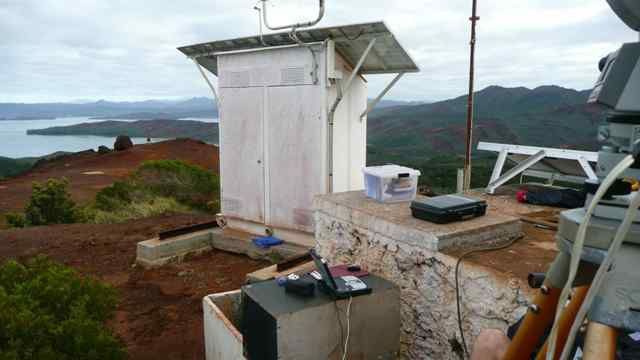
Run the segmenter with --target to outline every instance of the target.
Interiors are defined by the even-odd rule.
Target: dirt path
[[[204,359],[201,298],[207,294],[236,289],[241,286],[247,273],[269,265],[242,256],[216,251],[189,259],[183,263],[152,270],[145,270],[134,266],[136,243],[154,236],[159,232],[173,228],[212,220],[211,216],[197,215],[169,215],[113,225],[90,225],[84,224],[64,225],[0,231],[0,262],[10,258],[27,258],[41,253],[75,268],[82,273],[97,277],[115,286],[120,291],[120,304],[115,318],[111,321],[111,325],[126,344],[131,359]]]

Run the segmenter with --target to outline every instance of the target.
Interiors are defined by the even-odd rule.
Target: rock
[[[102,145],[98,147],[98,153],[101,154],[106,154],[111,152],[112,150],[106,146]]]
[[[114,144],[114,150],[117,151],[123,151],[133,147],[133,143],[130,137],[125,135],[121,135],[116,138],[116,140]]]

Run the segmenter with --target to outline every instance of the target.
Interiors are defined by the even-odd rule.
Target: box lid
[[[387,165],[366,167],[362,170],[365,174],[374,176],[382,178],[396,178],[402,175],[407,176],[417,176],[421,175],[421,171],[410,168],[392,164]]]
[[[436,197],[416,200],[412,202],[411,207],[415,209],[430,210],[453,210],[475,206],[482,204],[486,204],[486,201],[458,195],[445,195]]]

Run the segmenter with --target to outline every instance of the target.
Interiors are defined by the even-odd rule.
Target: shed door
[[[265,213],[263,139],[264,103],[263,105],[264,88],[260,87],[253,88],[227,88],[221,89],[220,100],[221,104],[220,125],[222,206],[222,210],[225,215],[263,223]]]
[[[270,225],[304,231],[313,231],[312,202],[314,196],[324,192],[326,179],[323,175],[322,137],[323,123],[321,113],[320,86],[286,86],[282,87],[267,87],[267,96],[266,145],[270,172],[267,175],[268,201],[268,220]]]

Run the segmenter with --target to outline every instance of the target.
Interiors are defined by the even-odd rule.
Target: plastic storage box
[[[421,173],[417,170],[396,165],[385,165],[383,166],[367,167],[363,169],[365,181],[366,195],[380,202],[386,203],[403,202],[415,200],[417,190],[418,178]]]

